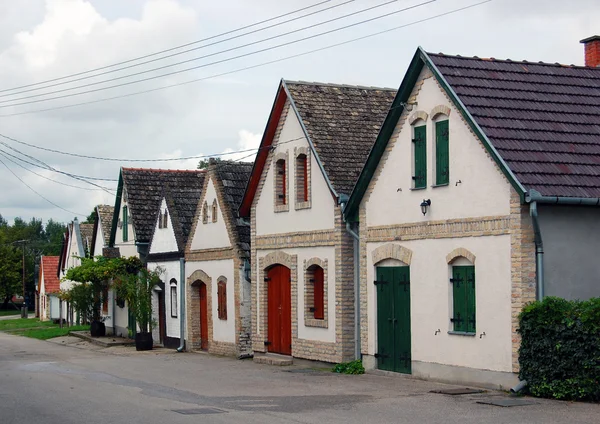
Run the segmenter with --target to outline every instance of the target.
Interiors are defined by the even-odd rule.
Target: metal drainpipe
[[[544,284],[543,261],[543,245],[540,227],[539,226],[538,217],[537,202],[533,200],[530,204],[530,217],[531,215],[534,231],[534,236],[536,248],[536,277],[537,299],[542,300],[544,296]]]
[[[359,234],[352,229],[350,223],[346,221],[346,230],[353,238],[354,273],[354,281],[355,323],[355,359],[361,359],[360,320],[360,295],[359,272]]]
[[[180,346],[175,350],[178,352],[183,352],[185,348],[185,318],[186,314],[185,307],[185,293],[186,289],[185,278],[185,260],[182,256],[180,259],[180,283],[179,287],[180,297]]]

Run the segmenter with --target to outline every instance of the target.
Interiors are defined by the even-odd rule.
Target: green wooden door
[[[408,265],[401,267],[381,267],[377,268],[376,290],[377,294],[378,365],[379,369],[411,374],[411,368],[410,294],[410,273]]]

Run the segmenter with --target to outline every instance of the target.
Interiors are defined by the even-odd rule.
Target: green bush
[[[528,382],[528,391],[535,396],[568,400],[583,400],[600,401],[600,297],[585,301],[571,301],[547,296],[543,301],[531,303],[524,308],[519,317],[519,332],[522,338],[519,354],[520,371],[519,378]]]
[[[355,375],[362,374],[366,373],[361,360],[356,360],[350,362],[342,363],[335,365],[332,371],[338,373],[350,374]]]

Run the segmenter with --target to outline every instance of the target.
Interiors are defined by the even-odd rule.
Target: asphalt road
[[[0,333],[0,423],[70,424],[152,423],[320,423],[458,423],[462,424],[501,423],[600,423],[600,405],[563,402],[534,399],[533,405],[506,408],[480,404],[476,401],[505,399],[506,395],[494,392],[472,395],[452,396],[429,393],[449,386],[407,378],[375,375],[349,376],[320,372],[301,367],[280,368],[202,354],[188,353],[179,354],[164,350],[139,354],[130,348],[99,348],[80,344],[68,346]]]

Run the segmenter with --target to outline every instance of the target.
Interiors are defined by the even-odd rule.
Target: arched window
[[[177,295],[177,282],[175,279],[171,279],[170,282],[170,287],[171,313],[171,317],[175,318],[178,316]]]
[[[275,186],[276,193],[276,205],[286,205],[287,201],[287,196],[286,190],[287,186],[286,175],[286,162],[284,158],[277,160],[275,169],[276,171],[276,188]]]
[[[296,179],[296,202],[308,202],[308,163],[306,154],[299,154],[296,158],[296,171],[295,175]]]
[[[227,285],[225,277],[219,277],[217,285],[217,292],[218,308],[217,310],[218,314],[218,318],[222,320],[227,320]]]
[[[435,185],[445,185],[449,184],[449,121],[446,115],[439,114],[434,121],[435,139],[435,153],[434,157],[435,169]]]
[[[476,330],[476,294],[475,267],[473,263],[464,257],[457,257],[450,264],[452,278],[451,276],[453,307],[451,320],[453,332],[475,334]]]
[[[162,215],[163,221],[163,228],[168,228],[168,212],[167,208],[164,212],[163,217]]]
[[[218,217],[217,208],[217,201],[218,200],[214,199],[212,205],[212,221],[213,223],[217,222],[217,215]]]
[[[205,201],[203,205],[202,212],[202,220],[203,224],[207,224],[208,222],[208,205],[206,201]]]
[[[310,317],[319,320],[323,320],[325,315],[324,310],[325,310],[324,293],[325,288],[324,279],[324,272],[323,268],[317,265],[312,265],[306,270],[307,278],[307,286],[305,303]]]

